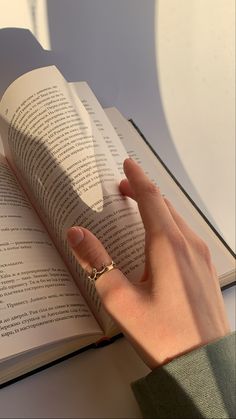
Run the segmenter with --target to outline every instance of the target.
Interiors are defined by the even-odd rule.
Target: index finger
[[[174,222],[169,210],[165,203],[163,198],[158,187],[147,177],[142,169],[134,160],[130,159],[126,159],[124,162],[124,171],[134,195],[135,199],[137,202],[139,209],[144,225],[146,232],[151,233],[158,233],[164,229],[174,227]]]

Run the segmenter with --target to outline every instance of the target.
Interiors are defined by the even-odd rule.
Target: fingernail
[[[130,162],[129,163],[137,165],[137,163],[133,158],[129,157],[125,159],[124,164],[126,164],[126,162]]]
[[[139,163],[137,162],[138,161],[132,158],[130,156],[128,160],[133,164],[137,166],[139,166]]]
[[[69,229],[67,233],[67,238],[71,247],[77,247],[84,238],[84,234],[83,230],[78,227],[73,227]]]

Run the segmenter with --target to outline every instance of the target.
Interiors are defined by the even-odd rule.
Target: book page
[[[35,203],[44,221],[78,281],[80,288],[97,312],[103,311],[93,283],[87,281],[87,275],[81,272],[67,243],[66,232],[71,225],[82,225],[95,233],[108,249],[112,257],[125,274],[129,276],[131,280],[139,275],[143,267],[144,259],[144,236],[143,225],[134,202],[125,198],[119,193],[118,186],[121,176],[110,150],[101,133],[82,103],[55,67],[45,67],[28,73],[16,80],[6,91],[1,101],[0,110],[3,128],[2,133],[6,155]],[[112,130],[122,154],[122,161],[126,154],[117,134]]]
[[[101,330],[96,322],[67,269],[61,259],[45,229],[14,176],[5,158],[0,154],[0,371],[2,361],[14,355],[66,339],[87,335],[101,335]]]
[[[127,156],[127,152],[125,148],[119,140],[116,131],[113,126],[110,120],[91,89],[87,83],[82,81],[83,82],[68,83],[70,89],[72,93],[78,96],[96,127],[101,134],[109,150],[111,155],[115,161],[117,169],[121,176],[124,177],[123,166],[124,161]]]
[[[105,111],[111,122],[116,130],[118,135],[129,155],[133,158],[142,166],[149,177],[159,186],[161,190],[173,204],[177,210],[194,230],[207,244],[211,252],[214,264],[220,278],[221,287],[235,280],[235,259],[215,234],[207,223],[201,216],[177,185],[157,158],[145,142],[131,123],[123,117],[121,113],[115,108],[108,108]]]

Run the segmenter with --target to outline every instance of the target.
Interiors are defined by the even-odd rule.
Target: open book
[[[234,258],[232,253],[207,223],[133,126],[114,108],[104,111],[86,83],[67,83],[55,66],[51,66],[31,71],[17,79],[6,91],[0,103],[0,127],[5,156],[0,155],[0,385],[30,371],[102,339],[116,335],[120,332],[104,311],[96,292],[94,284],[80,268],[67,244],[66,231],[72,225],[82,225],[91,230],[103,243],[118,266],[131,281],[142,273],[144,264],[144,230],[135,202],[120,195],[118,185],[123,175],[123,161],[128,155],[138,160],[149,175],[169,198],[178,210],[210,247],[222,287],[234,281]]]

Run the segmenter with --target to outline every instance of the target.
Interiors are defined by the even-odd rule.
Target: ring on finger
[[[116,269],[116,265],[114,261],[111,261],[111,263],[107,265],[103,264],[102,263],[102,267],[99,269],[95,268],[92,268],[92,272],[88,277],[89,280],[96,281],[101,275],[114,269]]]

